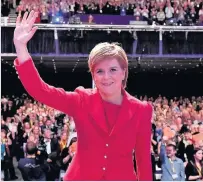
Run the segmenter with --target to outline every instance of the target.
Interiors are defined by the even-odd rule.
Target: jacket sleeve
[[[162,142],[161,144],[160,155],[160,159],[162,164],[166,162],[166,157],[167,159],[166,152],[166,148],[164,144]]]
[[[181,159],[181,181],[185,181],[185,175],[186,177],[185,173],[185,169],[183,161]]]
[[[152,173],[151,154],[150,145],[151,147],[151,128],[152,110],[152,106],[149,104],[145,104],[144,108],[140,109],[140,119],[137,121],[139,122],[137,127],[136,140],[135,151],[136,165],[137,175],[138,181],[151,181],[153,180]]]
[[[14,65],[17,71],[18,76],[24,87],[29,94],[31,96],[36,100],[53,108],[69,115],[74,116],[75,112],[78,108],[80,97],[78,93],[76,92],[66,92],[64,89],[60,88],[56,88],[44,82],[41,78],[32,60],[33,59],[28,60],[25,62],[19,65],[18,63],[18,59],[14,60]]]

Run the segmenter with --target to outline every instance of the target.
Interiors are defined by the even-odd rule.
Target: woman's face
[[[1,132],[1,139],[7,138],[6,137],[6,133],[2,131]]]
[[[65,124],[63,128],[64,131],[68,131],[69,128],[67,124]]]
[[[202,150],[198,150],[194,155],[195,159],[199,160],[200,162],[203,158],[203,154]]]
[[[96,86],[102,94],[103,94],[108,97],[116,95],[119,90],[120,92],[122,85],[122,80],[124,80],[125,76],[125,70],[122,69],[120,65],[116,59],[107,59],[98,63],[95,67],[93,74],[94,81]]]
[[[39,127],[34,127],[33,133],[35,134],[39,134]]]
[[[68,134],[64,132],[61,137],[61,141],[62,140],[66,141],[68,137],[67,135]]]

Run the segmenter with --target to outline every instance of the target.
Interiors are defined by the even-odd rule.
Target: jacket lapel
[[[124,95],[122,104],[120,112],[118,113],[117,120],[109,135],[111,136],[113,135],[117,135],[115,134],[119,132],[119,131],[123,129],[123,126],[127,124],[133,117],[136,112],[137,108],[137,104],[132,104],[132,99],[134,98],[123,89],[122,91],[123,95]]]
[[[89,114],[93,119],[94,120],[92,124],[99,128],[102,132],[104,132],[110,136],[114,135],[120,130],[122,130],[123,126],[130,120],[131,120],[135,113],[137,113],[137,104],[132,104],[132,98],[134,103],[136,100],[129,94],[123,89],[122,90],[123,95],[124,95],[120,112],[118,114],[117,119],[114,126],[110,132],[109,131],[107,126],[107,122],[105,116],[102,99],[97,89],[94,89],[92,94],[90,96],[90,101],[88,109],[89,109]]]
[[[174,176],[172,175],[173,173],[171,167],[171,165],[169,159],[167,161],[169,167],[166,166],[166,168],[171,176]]]
[[[90,97],[90,101],[89,105],[90,104],[88,108],[89,110],[89,114],[93,119],[94,120],[92,124],[100,128],[103,132],[108,133],[108,128],[106,122],[104,111],[102,100],[102,99],[97,89],[94,89],[92,95]]]

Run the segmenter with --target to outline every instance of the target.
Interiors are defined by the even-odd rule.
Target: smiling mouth
[[[111,83],[102,83],[103,86],[110,86],[114,83],[113,82]]]

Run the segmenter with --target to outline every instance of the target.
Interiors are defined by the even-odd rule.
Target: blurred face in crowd
[[[47,120],[47,118],[45,117],[43,117],[43,122],[46,122]]]
[[[178,117],[175,122],[177,125],[181,125],[182,123],[182,119],[179,117]]]
[[[28,142],[34,142],[35,144],[35,139],[34,135],[30,135],[28,138]]]
[[[11,107],[12,107],[13,103],[12,101],[8,101],[8,106]]]
[[[4,125],[5,123],[6,122],[2,119],[4,118],[1,118],[1,125]]]
[[[191,133],[189,132],[185,132],[184,134],[185,140],[187,140],[191,139]]]
[[[191,119],[187,119],[187,123],[185,123],[189,126],[193,125],[192,124],[192,120]]]
[[[9,117],[6,118],[6,123],[11,123],[11,118]]]
[[[25,122],[24,125],[25,130],[26,129],[30,129],[31,127],[29,122]]]
[[[171,118],[171,113],[172,112],[168,111],[166,113],[166,118]]]
[[[173,125],[170,126],[171,130],[175,131],[176,133],[178,131],[178,127],[177,126],[173,124]]]
[[[202,150],[198,150],[194,155],[194,158],[199,161],[201,161],[203,158],[203,151]]]
[[[6,132],[3,130],[1,130],[1,139],[7,138],[6,137]]]
[[[162,126],[162,124],[159,120],[156,124],[158,128],[161,128]]]
[[[190,128],[192,133],[198,132],[196,130],[196,126],[195,125],[191,125],[191,127]]]
[[[61,140],[66,141],[68,137],[66,132],[63,132],[61,136]]]
[[[42,121],[43,120],[43,116],[39,116],[39,121]]]
[[[66,124],[64,124],[63,130],[66,131],[70,130],[69,129],[68,125]]]
[[[51,131],[49,130],[45,130],[44,134],[44,138],[49,139],[51,139]]]
[[[198,143],[199,146],[198,147],[203,150],[203,140],[200,140]]]
[[[39,125],[40,127],[44,125],[43,122],[44,121],[39,121]]]
[[[37,127],[34,127],[33,132],[33,134],[37,134],[35,135],[39,134],[39,130],[40,132],[39,127],[35,126]]]
[[[49,115],[54,116],[54,110],[51,110],[49,113]]]
[[[167,127],[167,123],[165,121],[164,123],[163,121],[162,126],[163,129]]]
[[[166,149],[166,153],[169,158],[174,157],[176,153],[176,149],[175,151],[174,147],[170,146],[167,146]]]
[[[51,126],[52,124],[51,120],[47,120],[46,124],[47,126]]]
[[[121,90],[122,84],[122,80],[124,80],[125,76],[125,72],[121,67],[117,60],[115,59],[107,59],[100,62],[95,66],[94,75],[94,80],[97,87],[101,93],[107,97],[110,97],[115,95]]]

